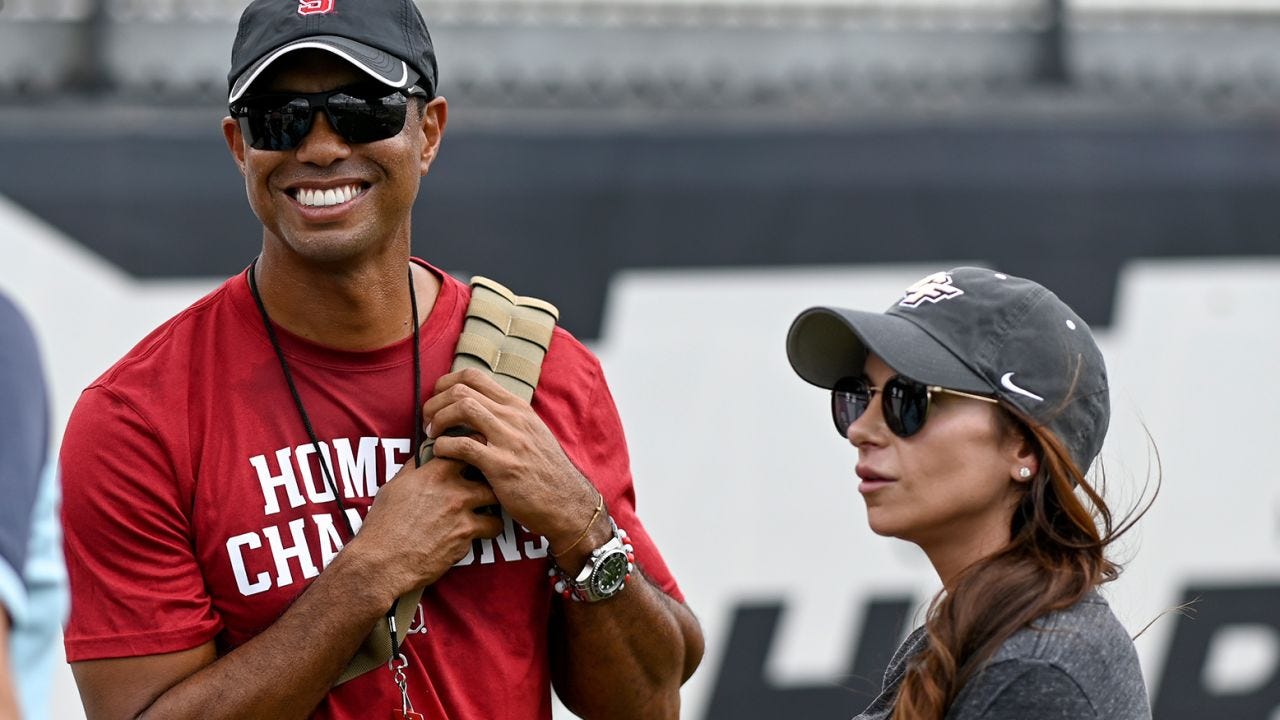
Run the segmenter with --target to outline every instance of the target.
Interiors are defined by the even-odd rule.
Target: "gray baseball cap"
[[[835,307],[815,307],[804,311],[792,322],[787,339],[788,359],[800,378],[829,390],[842,378],[862,375],[868,351],[877,355],[899,374],[926,384],[997,397],[1054,433],[1067,446],[1080,470],[1086,471],[1101,448],[1109,422],[1109,389],[1105,362],[1087,324],[1052,292],[1033,281],[982,268],[960,267],[930,275],[906,289],[902,298],[881,314]]]

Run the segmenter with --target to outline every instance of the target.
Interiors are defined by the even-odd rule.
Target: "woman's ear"
[[[1038,474],[1040,463],[1040,459],[1033,442],[1027,437],[1025,432],[1020,431],[1011,433],[1008,442],[1006,452],[1009,458],[1010,476],[1014,481],[1024,483],[1029,481]]]
[[[1041,460],[1038,445],[1031,433],[1022,423],[1010,414],[1001,413],[1003,436],[1001,443],[1001,451],[1007,462],[1009,477],[1016,483],[1026,483],[1036,476],[1040,469]]]

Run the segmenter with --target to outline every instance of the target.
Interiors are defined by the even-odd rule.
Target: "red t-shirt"
[[[227,653],[271,625],[340,549],[344,528],[251,295],[243,272],[154,331],[82,394],[73,412],[61,449],[65,543],[73,606],[64,639],[68,661],[173,653],[216,639],[220,653]],[[552,599],[546,541],[508,520],[504,537],[474,543],[472,553],[424,592],[419,617],[405,645],[412,702],[429,717],[526,720],[551,717],[548,627]],[[369,352],[340,351],[317,345],[275,327],[302,400],[357,528],[379,488],[411,457],[413,421],[411,339]],[[630,533],[639,564],[661,589],[680,600],[678,587],[637,518],[624,434],[598,360],[567,332],[556,329],[532,404],[572,460],[603,494],[616,523]],[[442,281],[442,289],[421,331],[422,387],[426,395],[449,366],[469,298],[469,287],[432,268]],[[399,695],[387,671],[375,670],[336,688],[318,708],[315,718],[361,718],[377,705],[399,708]]]

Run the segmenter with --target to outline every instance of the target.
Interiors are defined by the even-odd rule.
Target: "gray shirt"
[[[946,720],[1018,720],[1039,719],[1088,720],[1150,720],[1151,714],[1146,689],[1132,641],[1107,604],[1097,592],[1092,592],[1074,606],[1043,617],[1010,637],[981,671],[963,687],[946,716]],[[885,674],[882,692],[856,720],[886,720],[891,717],[899,686],[911,659],[926,646],[927,637],[922,626],[911,633],[896,651]]]

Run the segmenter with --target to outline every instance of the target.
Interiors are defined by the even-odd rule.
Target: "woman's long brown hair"
[[[930,604],[925,625],[929,643],[910,664],[899,690],[892,720],[942,720],[960,691],[1011,635],[1045,614],[1070,607],[1097,586],[1115,579],[1122,568],[1105,557],[1104,549],[1123,534],[1148,510],[1159,488],[1145,505],[1116,524],[1104,499],[1074,463],[1063,444],[1047,429],[1016,416],[1004,405],[1000,414],[1006,432],[1023,434],[1036,449],[1041,465],[1012,516],[1011,543],[999,552],[982,559],[962,571],[948,590],[939,593]]]

